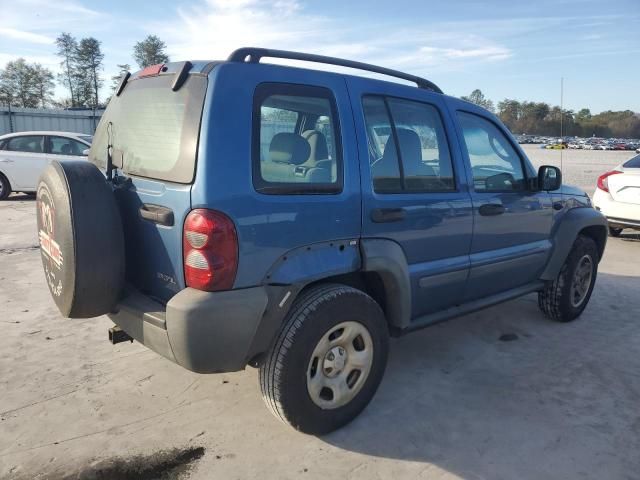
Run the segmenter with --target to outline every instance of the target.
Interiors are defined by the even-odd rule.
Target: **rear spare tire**
[[[113,193],[104,176],[96,166],[86,161],[57,162],[53,161],[45,170],[40,178],[37,191],[37,221],[41,255],[45,275],[52,297],[63,316],[71,318],[90,318],[111,312],[116,305],[124,284],[124,239],[121,218]]]

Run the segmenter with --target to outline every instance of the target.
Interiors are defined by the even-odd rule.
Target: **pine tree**
[[[60,64],[62,71],[58,75],[58,81],[63,85],[67,87],[69,91],[72,106],[77,106],[77,89],[78,85],[77,58],[78,44],[76,39],[70,33],[62,32],[55,41],[58,48],[57,54],[62,60]]]
[[[166,44],[158,37],[154,35],[149,35],[143,41],[135,43],[133,56],[140,68],[144,68],[151,65],[160,64],[169,62],[169,58],[165,52]]]
[[[100,49],[101,42],[92,37],[84,38],[79,42],[76,56],[77,60],[77,70],[79,73],[79,81],[81,88],[79,99],[83,100],[82,104],[96,108],[99,104],[99,91],[103,83],[100,72],[103,68],[103,63],[104,55]]]

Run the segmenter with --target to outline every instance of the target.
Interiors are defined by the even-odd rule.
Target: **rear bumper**
[[[606,216],[608,221],[611,226],[623,226],[627,228],[640,228],[640,204],[627,203],[615,201],[609,193],[597,189],[593,198],[593,202],[596,209]]]
[[[268,296],[265,287],[216,292],[207,292],[186,288],[174,296],[165,306],[130,288],[115,312],[108,315],[110,319],[134,339],[156,352],[189,370],[200,373],[212,373],[236,371],[245,368],[254,338],[262,320],[268,303]]]

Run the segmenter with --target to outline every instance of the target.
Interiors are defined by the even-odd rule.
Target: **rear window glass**
[[[122,168],[125,173],[180,183],[189,183],[193,180],[199,128],[206,86],[206,77],[190,75],[184,85],[176,93],[170,89],[174,78],[173,74],[130,81],[119,97],[113,96],[95,134],[92,144],[90,159],[103,169],[106,165],[108,144],[112,146],[112,158],[115,165]]]
[[[629,160],[625,163],[623,165],[624,168],[640,168],[640,155],[637,155]]]

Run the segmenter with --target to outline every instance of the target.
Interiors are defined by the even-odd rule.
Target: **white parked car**
[[[623,229],[628,228],[640,230],[640,154],[617,167],[613,170],[605,173],[598,178],[596,190],[593,201],[595,208],[600,211],[607,217],[609,224],[609,231],[612,236],[619,236]]]
[[[85,151],[91,146],[92,136],[80,133],[49,131],[24,131],[0,136],[0,200],[5,199],[12,192],[35,192],[39,176],[45,167],[53,160],[71,160],[86,159]]]

